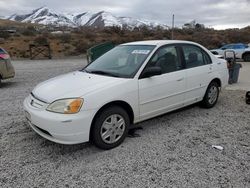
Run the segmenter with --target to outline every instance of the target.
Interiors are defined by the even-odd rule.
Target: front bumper
[[[86,111],[81,111],[76,114],[60,114],[46,111],[48,104],[42,102],[36,99],[30,95],[24,101],[24,108],[26,116],[28,123],[33,130],[40,135],[45,138],[51,141],[62,144],[76,144],[85,142],[89,141],[89,137],[92,120],[94,118],[95,112],[94,110]],[[34,104],[31,104],[32,99]]]

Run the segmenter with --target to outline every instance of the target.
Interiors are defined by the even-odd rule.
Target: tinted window
[[[242,44],[238,44],[234,45],[233,49],[245,49],[245,46]]]
[[[162,68],[162,73],[167,73],[179,70],[181,69],[181,63],[178,54],[177,48],[174,46],[168,46],[160,48],[157,52],[156,52],[147,65],[147,67],[157,66]]]
[[[200,48],[192,45],[184,45],[183,47],[183,51],[186,64],[186,68],[190,68],[204,65],[212,63],[210,58],[208,54]]]
[[[202,51],[202,52],[204,59],[205,64],[212,64],[212,61],[210,57],[206,52]]]

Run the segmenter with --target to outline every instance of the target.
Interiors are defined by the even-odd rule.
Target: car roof
[[[229,43],[231,44],[226,44],[223,46],[232,45],[247,45],[243,43]]]
[[[195,44],[197,45],[198,44],[190,41],[178,40],[148,40],[146,41],[141,41],[131,42],[123,44],[121,45],[151,45],[160,46],[168,44],[179,43]]]

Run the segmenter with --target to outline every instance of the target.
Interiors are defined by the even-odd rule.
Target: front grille
[[[37,98],[31,93],[30,104],[32,106],[38,109],[41,109],[45,107],[47,103],[46,103],[43,101]]]

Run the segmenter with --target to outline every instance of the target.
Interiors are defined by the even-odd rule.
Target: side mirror
[[[157,66],[155,67],[149,67],[145,69],[144,70],[141,76],[141,78],[146,78],[158,75],[161,75],[162,74],[162,70],[161,67]]]
[[[225,50],[228,48],[223,47],[220,49]]]

